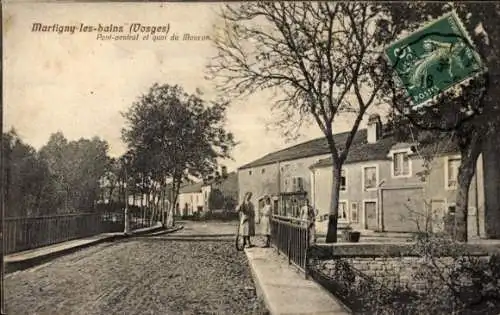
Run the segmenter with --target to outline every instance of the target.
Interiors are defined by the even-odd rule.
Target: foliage
[[[283,128],[286,135],[297,133],[304,123],[315,122],[324,134],[328,142],[333,163],[333,188],[330,221],[327,238],[327,242],[335,242],[338,216],[338,199],[341,168],[346,159],[354,137],[367,110],[376,100],[382,81],[378,76],[382,75],[377,32],[381,17],[379,4],[335,2],[251,2],[237,5],[227,5],[221,14],[224,26],[213,41],[218,53],[209,67],[209,73],[219,81],[218,88],[224,93],[236,96],[246,96],[260,90],[270,90],[279,96],[271,109],[282,115],[277,124]],[[334,139],[334,119],[340,116],[354,119],[349,135],[339,144]]]
[[[234,211],[212,211],[208,212],[201,212],[203,213],[196,212],[192,215],[186,215],[178,217],[182,220],[199,221],[233,221],[238,220],[238,213]]]
[[[225,197],[221,190],[216,188],[210,191],[208,202],[208,206],[210,210],[214,210],[223,209],[225,204]]]
[[[496,75],[498,71],[498,54],[500,34],[495,21],[499,19],[500,9],[499,3],[484,3],[480,5],[464,2],[456,2],[452,4],[443,2],[428,3],[420,2],[396,3],[386,4],[383,10],[390,18],[386,26],[386,32],[399,35],[405,32],[410,32],[422,25],[454,9],[464,23],[468,32],[471,36],[477,50],[488,70],[484,75],[477,77],[470,81],[468,85],[462,85],[456,90],[443,93],[438,99],[435,106],[422,108],[418,111],[406,111],[409,105],[409,101],[403,90],[394,83],[392,71],[389,67],[385,79],[386,84],[382,90],[383,94],[389,96],[389,101],[404,119],[399,121],[427,131],[438,131],[438,139],[443,132],[453,135],[460,150],[462,162],[459,168],[457,198],[457,216],[458,224],[456,238],[462,241],[467,241],[467,210],[469,186],[474,175],[476,163],[485,141],[491,136],[496,137],[498,133],[499,113],[498,99],[496,86],[500,83]]]
[[[426,209],[420,212],[415,209],[409,209],[417,215],[410,219],[416,221],[418,232],[415,236],[414,242],[400,245],[405,249],[399,257],[383,252],[371,263],[380,265],[375,273],[376,277],[369,275],[364,271],[356,269],[347,259],[339,259],[331,263],[324,263],[332,256],[317,250],[313,252],[311,270],[314,278],[330,291],[338,296],[358,314],[498,314],[500,310],[500,267],[498,253],[486,257],[473,255],[464,243],[455,241],[447,231],[433,232],[433,225],[443,218],[436,218],[429,203],[425,201]],[[424,157],[428,162],[425,167],[428,175],[432,166],[432,159],[441,151],[436,147],[428,151]],[[426,180],[427,175],[424,174],[422,180]]]
[[[188,95],[180,86],[176,86],[154,84],[149,90],[147,94],[141,96],[124,115],[127,121],[127,125],[122,132],[123,139],[127,144],[131,158],[131,169],[135,170],[136,174],[140,174],[142,186],[148,184],[159,194],[164,196],[168,179],[172,185],[170,203],[169,218],[173,219],[173,212],[181,183],[193,177],[202,178],[214,172],[218,158],[229,158],[230,151],[235,144],[232,133],[227,132],[224,128],[226,109],[228,104],[224,102],[213,102],[209,103],[202,99],[200,93]]]
[[[500,310],[500,267],[498,254],[494,254],[489,257],[471,255],[462,244],[442,235],[426,233],[426,237],[417,238],[414,244],[407,244],[407,252],[412,256],[396,257],[382,254],[369,266],[371,271],[378,264],[375,272],[376,277],[356,268],[350,260],[342,258],[334,260],[313,260],[310,270],[312,277],[328,290],[341,299],[355,314],[497,314]],[[408,259],[413,259],[412,263],[408,265]]]
[[[83,139],[76,141],[69,141],[59,132],[52,135],[46,145],[38,152],[32,147],[24,143],[16,133],[15,129],[3,134],[3,160],[5,191],[5,213],[7,217],[18,216],[36,216],[67,212],[82,212],[94,210],[95,202],[99,199],[100,191],[99,180],[108,168],[107,143],[97,138],[91,140]]]

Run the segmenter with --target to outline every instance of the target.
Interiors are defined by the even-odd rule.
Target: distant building
[[[190,184],[183,186],[179,189],[179,194],[176,209],[176,214],[181,215],[192,215],[196,212],[202,212],[204,204],[202,189],[203,183],[197,183],[193,184]]]
[[[423,170],[423,160],[416,151],[413,143],[402,143],[397,141],[394,135],[382,131],[382,124],[378,115],[372,115],[369,120],[367,129],[362,129],[357,132],[342,170],[339,210],[339,222],[360,230],[411,232],[417,229],[417,220],[423,226],[423,215],[429,207],[437,215],[433,230],[443,230],[443,218],[446,214],[454,212],[458,169],[461,160],[456,145],[450,143],[440,148],[440,156],[434,159],[431,172],[424,183],[419,175]],[[253,192],[253,202],[261,206],[262,195],[277,195],[284,192],[303,191],[322,217],[326,217],[329,211],[332,187],[332,163],[327,142],[325,137],[309,141],[275,152],[242,166],[238,170],[239,202],[247,191]],[[489,143],[489,150],[479,158],[475,176],[470,187],[469,202],[469,236],[474,237],[500,237],[499,210],[499,178],[489,173],[499,175],[498,164],[493,163],[497,155],[498,147]],[[337,144],[345,143],[348,133],[340,133],[333,136]],[[318,224],[320,231],[326,232],[326,221]],[[488,165],[488,171],[485,175],[484,165]],[[428,146],[420,150],[431,150]]]
[[[236,205],[238,198],[238,176],[237,172],[227,173],[225,167],[222,167],[221,176],[217,179],[211,179],[198,183],[185,185],[180,188],[176,211],[178,215],[192,215],[196,212],[202,212],[212,210],[223,210],[221,209],[210,209],[210,203],[209,203],[211,194],[219,193],[224,200],[225,204],[232,200]]]

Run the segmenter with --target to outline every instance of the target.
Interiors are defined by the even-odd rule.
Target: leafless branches
[[[279,90],[281,97],[273,105],[273,109],[286,113],[283,118],[296,124],[309,119],[315,121],[324,134],[331,138],[333,131],[333,123],[336,116],[341,113],[355,113],[356,117],[352,130],[352,134],[343,144],[339,144],[344,150],[340,153],[336,151],[337,144],[333,144],[333,154],[340,164],[344,161],[353,138],[368,107],[373,103],[381,84],[374,85],[373,77],[376,72],[378,54],[376,44],[375,27],[380,15],[375,6],[364,3],[296,2],[260,2],[242,4],[238,6],[227,5],[221,15],[225,24],[219,30],[214,42],[218,53],[209,67],[209,74],[218,80],[218,87],[222,92],[236,96],[248,96],[260,90]],[[349,99],[350,94],[354,95],[354,99]]]

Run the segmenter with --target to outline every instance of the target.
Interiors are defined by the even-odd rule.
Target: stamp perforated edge
[[[463,36],[467,40],[469,47],[473,49],[476,53],[474,57],[481,69],[472,75],[467,77],[442,91],[430,99],[422,103],[415,104],[407,89],[403,86],[406,95],[410,100],[410,110],[417,110],[423,107],[429,107],[433,106],[440,96],[449,91],[454,89],[458,86],[466,86],[474,79],[487,72],[487,68],[482,61],[479,54],[477,51],[477,47],[473,41],[469,33],[465,27],[462,21],[457,14],[455,9],[453,9],[443,14],[439,17],[426,23],[409,34],[394,41],[384,47],[384,55],[389,65],[394,66],[391,61],[388,54],[388,48],[393,46],[401,42],[407,38],[433,25],[442,20],[453,17],[459,29],[462,34],[457,34]],[[395,76],[399,77],[395,70],[393,70]],[[477,56],[481,59],[477,60],[476,56]]]

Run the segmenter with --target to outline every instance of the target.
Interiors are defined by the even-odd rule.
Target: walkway
[[[7,255],[4,257],[5,269],[7,273],[28,268],[42,263],[59,256],[70,253],[83,248],[101,243],[115,240],[124,236],[122,232],[116,233],[104,233],[87,237],[85,238],[72,240],[38,248],[24,251]],[[160,222],[154,226],[132,231],[132,235],[139,235],[161,230],[162,226]]]
[[[284,255],[278,256],[275,249],[254,247],[255,248],[245,249],[252,271],[258,292],[264,299],[271,314],[275,315],[282,314],[292,315],[295,314],[314,314],[343,315],[351,313],[342,303],[312,280],[306,280],[303,274],[289,265]]]

